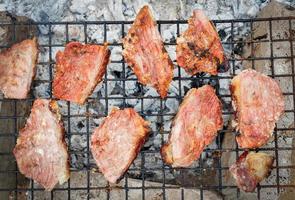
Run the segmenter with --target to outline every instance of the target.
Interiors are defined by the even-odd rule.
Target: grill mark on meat
[[[204,148],[213,141],[217,134],[217,131],[221,129],[223,124],[221,108],[221,104],[212,87],[208,85],[206,85],[198,89],[194,88],[189,91],[185,96],[183,101],[180,106],[178,112],[173,121],[171,132],[169,135],[168,142],[162,146],[161,151],[162,157],[165,162],[173,167],[188,167],[197,159],[198,159]]]
[[[37,38],[28,39],[16,44],[12,45],[12,47],[8,49],[1,52],[0,55],[0,89],[3,93],[6,98],[20,99],[24,99],[27,97],[30,90],[31,84],[36,72],[36,65],[38,58],[38,49]]]
[[[104,46],[98,45],[86,44],[84,45],[78,42],[71,42],[66,45],[64,52],[59,51],[56,55],[56,68],[57,68],[53,82],[53,92],[54,96],[60,99],[75,102],[81,104],[85,102],[87,98],[93,91],[98,83],[101,82],[102,78],[105,73],[107,65],[109,61],[110,54],[110,50],[108,49],[106,43]]]
[[[166,98],[168,90],[173,77],[173,64],[165,48],[160,34],[157,28],[156,23],[148,6],[144,6],[138,13],[134,22],[132,26],[129,30],[125,38],[123,38],[123,46],[124,48],[122,53],[126,62],[131,68],[134,72],[137,77],[139,82],[144,85],[150,85],[154,87],[162,98]]]
[[[91,151],[99,169],[104,175],[107,180],[112,183],[117,183],[124,174],[128,169],[131,164],[136,157],[148,136],[149,129],[148,122],[143,119],[134,109],[130,108],[126,108],[122,110],[114,108],[110,113],[104,120],[100,126],[95,129],[92,135],[91,140]]]
[[[214,26],[205,15],[202,10],[193,10],[193,16],[188,20],[189,28],[177,38],[177,44],[176,48],[177,62],[180,67],[184,68],[186,72],[192,75],[202,72],[206,72],[216,76],[218,66],[226,64],[222,46],[217,32]]]
[[[233,78],[230,87],[232,98],[233,107],[235,112],[235,116],[234,125],[236,129],[240,133],[236,138],[237,141],[240,147],[245,148],[257,148],[266,144],[271,136],[276,122],[283,113],[284,109],[284,98],[281,90],[277,82],[271,78],[256,71],[248,68]]]
[[[57,102],[52,100],[38,99],[34,102],[30,115],[24,128],[20,131],[16,146],[13,151],[20,171],[25,176],[34,180],[43,186],[47,190],[51,191],[58,182],[62,184],[68,180],[69,176],[69,160],[64,135],[64,129],[58,107]]]

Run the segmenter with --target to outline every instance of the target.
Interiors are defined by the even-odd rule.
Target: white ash
[[[105,104],[103,103],[99,100],[95,100],[97,99],[90,101],[89,100],[88,107],[89,105],[88,111],[89,109],[89,114],[92,115],[103,115],[105,111]],[[102,101],[104,101],[103,99]]]
[[[34,97],[39,98],[49,98],[50,96],[50,92],[51,94],[49,83],[37,83],[33,88],[33,93]]]
[[[179,103],[177,99],[173,98],[168,98],[165,103],[166,107],[168,108],[170,113],[176,113],[178,109],[179,105]]]
[[[112,61],[118,61],[122,60],[122,47],[116,46],[112,48],[111,53],[111,57],[110,57]],[[119,68],[118,71],[121,71]],[[122,64],[121,67],[122,69]]]
[[[16,15],[21,16],[26,16],[36,21],[40,21],[44,22],[49,21],[60,21],[62,16],[67,8],[66,6],[67,2],[66,0],[58,0],[58,2],[55,0],[50,0],[46,1],[40,0],[15,0],[13,1],[9,0],[5,0],[0,2],[0,11],[8,11]]]

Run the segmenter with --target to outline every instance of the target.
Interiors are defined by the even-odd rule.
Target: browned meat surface
[[[238,187],[242,190],[248,192],[253,192],[255,189],[258,183],[262,181],[265,178],[270,175],[274,159],[273,156],[264,153],[244,152],[239,158],[237,162],[230,167],[230,171],[235,179]]]
[[[83,104],[87,98],[93,91],[98,83],[102,80],[102,78],[105,73],[107,65],[109,61],[110,51],[107,47],[107,45],[102,46],[98,45],[82,44],[78,42],[71,42],[66,45],[64,52],[59,51],[56,55],[56,71],[55,76],[53,82],[53,92],[54,96],[60,99],[75,102],[81,104]]]
[[[35,38],[33,39],[28,39],[14,45],[10,48],[1,52],[0,55],[0,89],[3,93],[6,98],[22,99],[26,98],[30,90],[31,84],[35,74],[36,70],[36,65],[38,54],[38,48],[37,39]]]
[[[217,75],[217,67],[225,62],[225,58],[223,50],[218,34],[213,25],[205,15],[202,10],[194,10],[193,15],[188,21],[188,28],[177,40],[176,54],[177,56],[177,62],[180,67],[184,68],[186,72],[194,76],[196,73],[205,72],[213,75]]]
[[[131,164],[137,155],[144,143],[149,131],[148,124],[134,109],[128,108],[121,110],[114,108],[109,115],[98,128],[96,128],[92,136],[91,141],[91,150],[95,160],[100,170],[104,175],[107,180],[112,183],[116,183],[124,174],[128,169]]]
[[[19,136],[17,140],[17,143],[13,151],[20,171],[25,176],[34,180],[43,186],[47,190],[52,190],[58,182],[62,184],[68,180],[69,176],[69,166],[67,148],[64,138],[64,129],[61,120],[57,103],[53,100],[37,99],[34,103],[30,115],[24,128],[19,132]]]
[[[150,85],[155,88],[162,98],[166,98],[168,89],[173,77],[173,64],[169,56],[164,47],[161,36],[157,28],[156,23],[148,6],[144,6],[139,12],[132,26],[128,32],[127,36],[123,40],[123,47],[124,45],[123,55],[125,59],[128,64],[133,70],[137,77],[140,83],[144,85]]]
[[[267,142],[272,135],[276,122],[282,114],[284,110],[284,100],[281,89],[276,81],[269,77],[249,68],[238,75],[234,77],[231,83],[231,89],[233,100],[233,106],[236,113],[234,126],[235,125],[240,134],[236,138],[237,141],[240,147],[245,148],[257,148],[262,146],[267,143]]]
[[[221,129],[223,125],[221,104],[212,87],[208,85],[206,85],[198,89],[194,88],[189,91],[184,98],[184,99],[180,106],[172,125],[172,129],[167,143],[162,147],[161,152],[164,161],[174,167],[189,167],[194,161],[198,159],[204,148],[214,140],[217,135],[217,131]]]

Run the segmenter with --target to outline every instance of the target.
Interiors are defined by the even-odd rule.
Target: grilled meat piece
[[[132,26],[128,32],[127,36],[123,40],[123,47],[124,45],[123,55],[127,63],[132,69],[136,75],[140,83],[144,85],[150,85],[154,87],[162,98],[165,98],[167,95],[168,89],[173,77],[173,64],[167,52],[164,47],[161,36],[157,28],[156,23],[148,6],[144,6],[139,12]]]
[[[236,112],[235,117],[234,125],[240,134],[236,138],[237,141],[240,147],[245,148],[257,148],[266,144],[269,139],[272,135],[276,122],[282,114],[284,110],[284,100],[281,89],[276,81],[269,77],[251,69],[246,69],[238,75],[234,77],[231,83],[231,90],[233,101],[233,107]]]
[[[47,190],[52,190],[58,181],[61,185],[69,179],[69,165],[67,147],[64,138],[64,130],[56,101],[41,99],[37,99],[34,103],[30,115],[24,128],[20,131],[16,146],[13,151],[20,171],[25,176],[34,180],[43,186]]]
[[[36,70],[36,66],[38,54],[38,48],[37,39],[35,38],[33,39],[28,39],[14,45],[10,48],[1,52],[0,55],[0,89],[3,93],[6,98],[22,99],[26,98],[29,92],[33,78],[34,78]]]
[[[177,38],[176,54],[177,58],[177,62],[180,67],[184,68],[186,72],[192,75],[202,72],[206,72],[213,75],[217,75],[217,66],[225,63],[225,58],[222,46],[218,34],[213,25],[205,15],[202,10],[194,10],[193,15],[188,21],[188,29]]]
[[[204,148],[214,140],[217,135],[217,131],[221,129],[223,125],[221,104],[212,87],[208,85],[206,85],[198,89],[194,88],[189,91],[184,98],[184,99],[179,108],[177,115],[173,121],[172,128],[168,141],[161,149],[161,154],[165,162],[173,167],[188,167],[197,159],[198,159]]]
[[[262,180],[270,175],[274,159],[273,156],[264,153],[244,152],[239,158],[237,162],[230,167],[230,171],[235,179],[237,184],[240,189],[246,192],[253,192],[255,189],[258,183],[262,181]]]
[[[100,170],[104,175],[107,180],[112,183],[116,183],[124,174],[128,169],[131,164],[137,155],[144,143],[146,138],[147,138],[149,129],[148,124],[134,109],[128,108],[121,110],[117,108],[114,108],[109,115],[98,128],[96,128],[92,136],[91,141],[91,150],[95,160]]]
[[[98,45],[82,44],[78,42],[71,42],[66,45],[64,52],[59,51],[56,55],[56,71],[55,76],[53,82],[53,92],[54,96],[60,99],[75,102],[81,104],[83,104],[87,98],[93,91],[96,86],[101,80],[106,71],[107,64],[108,64],[110,55],[110,51],[107,47],[107,45],[102,46]]]

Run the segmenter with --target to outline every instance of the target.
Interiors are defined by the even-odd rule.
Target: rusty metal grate
[[[200,192],[200,199],[204,199],[204,190],[213,190],[223,194],[225,190],[229,190],[239,198],[241,193],[235,184],[228,184],[223,175],[228,172],[229,166],[223,165],[222,158],[226,152],[235,152],[235,159],[245,150],[238,148],[237,144],[232,147],[224,147],[223,142],[226,133],[236,134],[230,126],[225,126],[223,130],[219,132],[216,142],[217,146],[213,148],[209,147],[204,150],[208,153],[214,153],[217,164],[209,168],[216,170],[216,184],[208,185],[203,183],[198,186],[171,185],[166,179],[166,171],[172,171],[170,167],[163,164],[159,167],[148,164],[145,158],[146,154],[159,155],[159,148],[148,149],[144,147],[139,154],[140,167],[131,166],[127,172],[138,171],[140,175],[138,179],[142,180],[142,185],[136,187],[128,185],[128,173],[122,180],[124,185],[118,186],[93,186],[90,181],[91,173],[96,166],[91,165],[91,153],[89,149],[89,139],[93,129],[90,125],[91,119],[98,119],[107,115],[110,109],[110,102],[114,100],[120,101],[121,108],[130,106],[125,101],[132,99],[139,99],[141,103],[139,112],[143,117],[154,116],[158,119],[156,130],[151,131],[152,136],[160,134],[163,144],[168,131],[163,129],[164,116],[172,116],[176,114],[167,112],[164,103],[168,99],[177,99],[180,103],[185,93],[181,88],[184,81],[192,81],[192,88],[208,83],[214,86],[220,99],[224,102],[230,98],[230,94],[219,94],[220,80],[229,80],[235,75],[237,70],[236,63],[247,62],[255,70],[257,61],[270,63],[269,76],[281,80],[288,79],[291,89],[290,91],[283,91],[285,97],[290,99],[292,105],[290,109],[285,109],[285,114],[293,118],[295,125],[295,58],[294,54],[295,44],[292,28],[295,18],[287,17],[278,18],[251,19],[229,20],[213,20],[214,25],[228,24],[230,28],[230,39],[222,43],[229,48],[228,59],[230,66],[230,74],[220,73],[216,76],[207,76],[203,74],[190,77],[184,77],[179,66],[172,82],[177,82],[179,90],[177,95],[169,95],[164,101],[157,96],[144,96],[143,86],[139,86],[141,92],[135,95],[126,95],[126,82],[138,80],[134,78],[129,78],[125,75],[129,69],[123,59],[119,60],[111,60],[111,64],[116,63],[122,67],[119,77],[115,78],[109,78],[107,72],[103,81],[104,93],[90,96],[85,104],[86,112],[82,114],[76,114],[72,113],[70,102],[65,102],[67,113],[62,113],[66,128],[66,137],[68,142],[69,154],[86,154],[86,166],[79,168],[71,166],[71,173],[83,171],[87,173],[85,180],[80,181],[86,184],[78,187],[71,184],[71,180],[62,186],[56,187],[49,195],[48,199],[56,199],[58,195],[56,192],[61,191],[68,193],[67,199],[73,199],[72,192],[77,191],[87,192],[86,199],[91,199],[90,191],[106,191],[106,199],[111,199],[111,190],[124,190],[124,199],[129,199],[130,190],[138,190],[142,192],[142,199],[146,199],[146,190],[162,190],[161,198],[167,199],[167,190],[176,189],[180,191],[178,199],[184,199],[184,188],[195,189]],[[110,47],[123,45],[120,41],[109,41],[108,36],[108,25],[120,26],[121,39],[125,35],[131,22],[121,21],[66,22],[14,22],[0,22],[0,27],[10,26],[14,31],[11,32],[14,42],[16,38],[16,30],[18,26],[41,27],[48,32],[42,36],[46,42],[39,45],[41,50],[47,49],[47,61],[39,61],[37,68],[48,68],[49,80],[34,80],[33,87],[41,83],[48,83],[48,93],[38,97],[45,98],[53,98],[51,91],[51,84],[55,62],[53,50],[57,48],[61,48],[68,42],[72,40],[69,31],[69,27],[77,26],[82,27],[84,38],[81,42],[90,43],[101,43],[108,42]],[[271,189],[278,195],[287,188],[295,188],[295,183],[284,183],[281,176],[282,170],[295,170],[295,166],[281,163],[279,157],[282,152],[290,152],[295,150],[295,146],[281,146],[278,141],[281,133],[288,131],[294,133],[295,127],[276,127],[274,131],[274,139],[271,144],[256,150],[268,152],[276,157],[272,173],[274,180],[273,184],[259,184],[254,194],[260,199],[264,199],[264,189]],[[0,161],[7,159],[12,159],[13,166],[0,169],[0,174],[7,174],[15,179],[15,187],[1,187],[0,192],[9,192],[13,199],[18,199],[24,191],[32,199],[36,199],[36,192],[44,192],[31,181],[27,186],[18,184],[20,175],[11,152],[12,147],[0,153]],[[36,95],[31,92],[30,97],[24,100],[1,99],[2,106],[6,103],[12,105],[11,115],[0,115],[0,123],[4,124],[11,120],[14,129],[9,132],[0,129],[0,140],[13,140],[15,145],[21,120],[25,119],[29,114],[19,115],[19,104],[26,102],[31,105]],[[282,20],[289,25],[289,32],[285,38],[275,38],[272,24]],[[160,186],[149,186],[145,185],[147,172],[156,170],[163,174]],[[73,135],[86,136],[86,150],[81,151],[72,149],[71,139]],[[103,33],[103,41],[91,41],[88,36],[88,26],[100,26]],[[258,39],[252,37],[253,25],[262,23],[267,26],[269,35]],[[163,26],[170,25],[176,25],[176,36],[181,33],[180,26],[187,24],[185,20],[164,21],[157,21],[159,30],[163,32]],[[53,38],[52,30],[53,26],[63,26],[65,31],[63,43],[56,43]],[[255,45],[264,43],[270,46],[270,56],[255,57]],[[94,99],[105,103],[104,110],[99,114],[89,114],[89,106]],[[108,92],[108,85],[111,81],[122,84],[121,96],[110,96]],[[250,35],[246,37],[236,36],[234,29],[237,24],[247,24],[250,28]],[[153,98],[159,102],[160,108],[154,112],[146,112],[143,102]],[[71,130],[71,123],[74,118],[85,118],[85,131],[79,131]],[[250,45],[251,52],[250,56],[245,58],[235,56],[238,46]],[[276,69],[280,67],[277,60],[287,60],[291,63],[289,73],[278,74]],[[177,171],[189,170],[202,174],[207,168],[201,158],[196,167],[177,169]],[[275,45],[279,43],[289,44],[289,53],[285,55],[276,55]],[[233,109],[223,110],[223,116],[233,116]],[[166,46],[175,46],[175,41],[164,42]],[[0,48],[7,48],[10,44]],[[228,103],[224,107],[229,107]],[[175,67],[177,65],[174,59]]]

